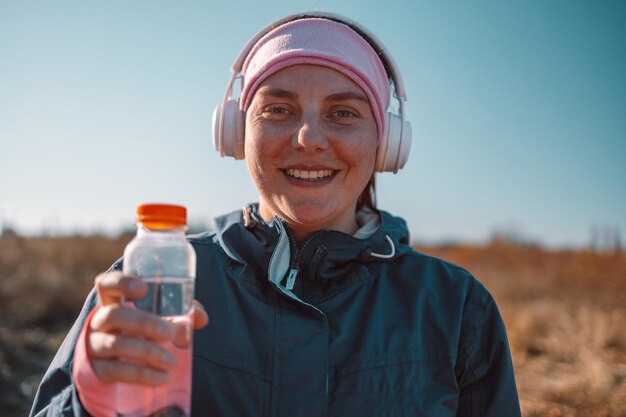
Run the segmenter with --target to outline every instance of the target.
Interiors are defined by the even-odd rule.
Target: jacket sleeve
[[[473,280],[473,284],[470,289],[465,304],[457,360],[457,379],[459,383],[460,394],[457,417],[520,417],[521,413],[508,341],[504,324],[494,299],[478,281]]]
[[[71,369],[75,345],[87,317],[96,304],[96,293],[93,289],[87,298],[79,315],[60,347],[45,374],[38,388],[29,416],[34,417],[71,417],[88,417],[89,415],[84,409],[80,402],[73,382]]]

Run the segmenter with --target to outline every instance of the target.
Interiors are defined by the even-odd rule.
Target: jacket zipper
[[[292,291],[294,287],[295,283],[299,270],[297,265],[296,263],[289,271],[288,278],[287,276],[286,288],[287,290]]]
[[[293,291],[300,267],[299,266],[300,259],[304,250],[307,245],[312,239],[316,234],[320,233],[319,231],[314,233],[305,240],[301,246],[298,245],[293,236],[287,225],[283,221],[284,227],[292,247],[295,251],[292,264],[288,274],[286,283],[285,288],[290,291]]]

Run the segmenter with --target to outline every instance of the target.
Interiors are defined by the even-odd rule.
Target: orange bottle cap
[[[187,222],[187,217],[186,208],[178,205],[164,204],[143,204],[138,206],[136,212],[136,224],[140,223],[146,227],[158,229],[163,229],[175,227],[186,226]]]

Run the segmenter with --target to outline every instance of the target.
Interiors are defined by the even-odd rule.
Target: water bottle
[[[124,274],[140,277],[148,286],[148,293],[143,299],[133,300],[135,308],[163,317],[167,320],[184,321],[191,341],[192,327],[191,307],[194,297],[196,253],[185,237],[187,226],[185,207],[175,205],[157,204],[144,204],[137,207],[136,218],[137,234],[126,247],[124,252],[123,267]],[[171,374],[171,378],[166,385],[155,387],[130,384],[119,384],[116,388],[116,411],[118,417],[189,417],[191,397],[191,372],[192,350],[191,346],[181,349],[168,342],[162,345],[178,358],[177,367]]]

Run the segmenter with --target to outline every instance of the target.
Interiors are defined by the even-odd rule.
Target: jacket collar
[[[409,240],[408,231],[405,221],[384,211],[379,211],[380,219],[380,226],[369,238],[361,239],[339,231],[325,230],[316,232],[300,247],[294,244],[294,240],[290,238],[290,265],[296,264],[299,271],[299,276],[307,281],[327,284],[344,280],[351,268],[371,262],[390,262],[405,252]],[[240,210],[215,219],[217,237],[228,256],[236,261],[252,268],[259,277],[267,276],[269,263],[283,230],[290,234],[288,227],[277,217],[268,222],[262,220],[257,211],[259,205],[251,204]]]

